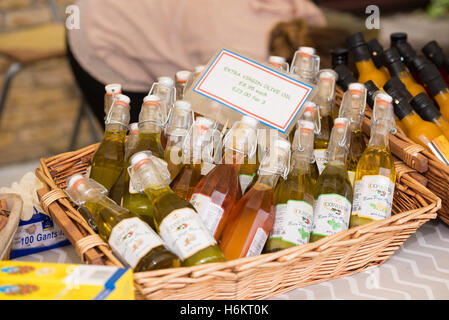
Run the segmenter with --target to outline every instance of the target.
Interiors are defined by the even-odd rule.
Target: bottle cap
[[[244,123],[253,128],[257,128],[259,121],[250,116],[244,116],[241,118],[241,122]]]
[[[163,77],[158,77],[157,80],[158,83],[166,87],[168,87],[170,88],[174,86],[174,82],[172,78],[167,76],[161,76]]]
[[[117,101],[120,101],[124,102],[129,105],[130,102],[130,98],[128,96],[121,94],[120,94],[116,96]]]
[[[383,60],[391,75],[397,75],[405,70],[406,70],[404,64],[402,63],[400,55],[396,48],[392,47],[393,48],[386,49],[383,53]]]
[[[111,94],[112,96],[112,94],[121,92],[121,84],[115,83],[111,84],[109,84],[105,86],[105,89],[106,93]]]
[[[151,94],[150,94],[146,96],[145,96],[143,100],[144,103],[149,101],[154,102],[160,102],[160,100],[161,100],[159,96]]]
[[[435,119],[439,118],[441,115],[440,111],[438,110],[432,100],[428,97],[426,93],[423,92],[415,96],[410,102],[413,108],[419,115],[423,120],[428,121],[432,121]]]
[[[400,95],[395,96],[394,100],[392,102],[394,110],[394,112],[399,119],[400,120],[401,120],[406,116],[410,114],[413,110],[413,109],[409,103],[406,98],[399,94]],[[391,90],[396,90],[393,88],[391,88]]]
[[[67,190],[71,190],[75,188],[76,190],[77,186],[82,182],[80,181],[85,181],[85,177],[83,175],[79,174],[75,174],[73,175],[67,179]]]
[[[394,98],[396,98],[397,93],[398,94],[404,97],[408,101],[410,101],[413,97],[402,82],[397,76],[392,76],[383,86],[384,90]]]
[[[315,48],[311,47],[302,46],[298,48],[298,51],[312,56],[313,54],[314,56],[316,52]]]
[[[399,42],[401,43],[397,43],[397,45],[395,47],[398,51],[401,56],[404,60],[405,64],[410,68],[412,64],[412,60],[417,54],[416,52],[411,46],[408,42]]]
[[[141,161],[146,159],[150,159],[149,154],[152,152],[148,151],[144,151],[146,152],[141,152],[135,153],[132,157],[131,155],[130,161],[130,165],[133,166],[134,166]]]
[[[268,60],[271,63],[280,64],[285,63],[286,59],[284,57],[278,56],[270,56]]]
[[[391,104],[393,99],[389,94],[384,93],[380,92],[380,93],[376,95],[375,99],[376,103],[387,104]]]
[[[315,127],[313,123],[313,122],[306,120],[299,120],[298,123],[299,126],[301,131],[307,131],[311,133],[313,133],[314,127]]]
[[[394,32],[396,33],[391,33],[390,38],[390,45],[391,47],[395,47],[398,43],[403,43],[407,41],[407,33],[401,32]]]
[[[348,89],[350,91],[351,95],[361,95],[366,88],[364,84],[359,83],[355,82],[357,83],[353,83],[349,84]]]
[[[415,55],[411,60],[411,65],[414,70],[415,70],[418,74],[423,67],[424,69],[424,66],[431,63],[427,58],[421,55]]]
[[[349,48],[352,49],[360,46],[365,45],[365,41],[363,36],[361,32],[360,32],[353,34],[348,37],[347,36],[346,42]]]
[[[379,90],[378,88],[372,80],[365,82],[365,84],[364,84],[367,90],[367,104],[373,108],[374,106],[374,98],[376,93],[380,91]]]
[[[333,69],[337,72],[338,76],[337,84],[345,91],[347,90],[350,83],[358,82],[357,81],[353,75],[352,71],[345,65],[338,65]]]
[[[324,69],[320,71],[319,75],[319,79],[322,80],[328,80],[335,81],[338,76],[338,74],[334,71],[331,69]]]
[[[203,125],[207,127],[212,128],[215,122],[215,121],[212,120],[208,118],[202,117],[198,117],[195,122],[198,124]]]
[[[194,72],[197,74],[202,72],[205,68],[205,66],[203,65],[198,65],[194,67]]]
[[[372,59],[376,67],[377,68],[381,68],[384,64],[382,60],[383,47],[382,46],[376,38],[374,38],[369,41],[366,44],[371,54]]]
[[[185,70],[181,70],[176,73],[176,80],[179,82],[186,82],[188,79],[191,73],[190,71]]]
[[[191,103],[189,101],[183,100],[177,100],[175,103],[174,107],[178,109],[189,111],[191,110]]]
[[[428,59],[429,59],[439,68],[443,65],[444,59],[444,54],[441,47],[440,47],[436,41],[430,41],[421,50]]]
[[[314,102],[310,101],[306,101],[304,104],[304,112],[311,112],[316,113],[317,109],[316,111],[316,104]]]
[[[348,123],[348,119],[346,118],[339,118],[341,117],[334,119],[334,128],[338,128],[337,129],[341,128],[345,128]]]
[[[348,51],[346,48],[340,47],[339,48],[332,50],[331,51],[331,56],[332,66],[335,70],[335,67],[341,64],[346,65],[348,64]]]

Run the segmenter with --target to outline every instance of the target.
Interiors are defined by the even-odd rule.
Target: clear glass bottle
[[[169,187],[170,175],[167,168],[167,164],[162,160],[152,155],[151,152],[139,152],[132,156],[130,160],[131,165],[128,170],[136,189],[145,193],[151,201],[154,209],[154,222],[157,231],[167,247],[177,255],[181,260],[182,266],[191,266],[200,264],[225,261],[223,254],[214,238],[190,203],[176,195]]]
[[[350,138],[350,147],[347,159],[347,168],[352,187],[354,184],[355,174],[358,162],[366,147],[362,129],[362,123],[364,116],[366,105],[366,101],[367,91],[364,85],[360,83],[352,83],[344,94],[341,105],[339,115],[340,118],[347,118],[350,122],[351,135]]]
[[[177,267],[180,265],[179,258],[173,253],[165,248],[164,243],[155,231],[131,212],[115,203],[114,201],[106,196],[107,190],[102,186],[91,179],[88,179],[77,173],[68,179],[66,192],[72,200],[79,205],[85,206],[95,216],[99,234],[110,246],[117,257],[126,265],[131,267],[135,272],[139,272],[172,267]]]
[[[310,47],[300,47],[294,54],[291,65],[290,69],[290,73],[296,75],[300,80],[305,81],[311,82],[312,84],[316,84],[318,72],[320,68],[320,57],[315,54],[315,49]]]
[[[257,145],[257,129],[258,121],[248,116],[243,116],[241,120],[236,122],[228,132],[223,140],[224,150],[224,156],[221,163],[216,165],[207,175],[202,178],[194,190],[190,201],[193,205],[216,239],[219,240],[224,227],[226,225],[228,216],[233,206],[241,198],[241,190],[239,182],[239,169],[245,158],[251,158],[256,151]]]
[[[120,84],[115,83],[113,84],[109,84],[105,86],[104,106],[105,116],[105,120],[107,116],[116,96],[122,93]]]
[[[354,189],[354,198],[352,211],[350,221],[350,227],[354,227],[368,223],[372,221],[390,218],[396,179],[396,172],[393,158],[389,146],[389,134],[396,134],[393,106],[385,93],[380,92],[375,96],[374,108],[372,116],[370,140],[366,149],[362,155],[357,165]]]
[[[262,251],[274,224],[275,214],[273,203],[273,197],[275,188],[280,176],[286,178],[289,169],[290,155],[290,143],[284,139],[279,138],[274,141],[272,146],[263,160],[259,168],[257,181],[251,188],[234,206],[230,214],[222,234],[220,242],[220,246],[227,260],[237,259],[242,257],[259,255]]]
[[[165,76],[161,76],[163,77],[158,77],[157,82],[153,83],[148,95],[157,95],[160,99],[160,104],[163,110],[163,126],[167,122],[170,110],[173,106],[176,99],[176,90],[174,85],[174,81],[171,77]]]
[[[191,72],[187,70],[181,70],[176,73],[175,78],[176,99],[177,100],[183,100],[184,98],[184,90],[186,86],[187,80],[189,79]]]
[[[314,125],[312,122],[305,120],[300,120],[298,126],[292,146],[291,165],[290,171],[286,179],[281,178],[275,189],[274,197],[275,213],[275,220],[273,229],[265,246],[264,252],[273,252],[290,247],[308,243],[313,221],[313,186],[311,178],[310,159],[313,155]]]
[[[328,160],[325,168],[319,177],[314,189],[314,215],[312,232],[310,238],[310,243],[325,237],[348,229],[349,225],[353,195],[353,189],[348,176],[346,168],[346,159],[349,151],[350,137],[350,129],[349,120],[345,118],[337,118],[334,123],[328,148]]]
[[[124,95],[117,95],[114,103],[109,112],[105,122],[105,133],[102,141],[92,160],[92,164],[90,172],[90,177],[102,185],[109,191],[118,179],[125,165],[124,160],[124,148],[126,133],[127,132],[130,118],[130,108],[129,104],[130,98]]]
[[[314,126],[314,135],[319,134],[321,130],[318,109],[315,103],[310,101],[306,101],[304,108],[304,112],[300,120],[304,120],[312,122]],[[310,163],[310,169],[312,185],[316,185],[315,184],[319,176],[319,171],[317,163],[315,156],[312,151]],[[295,141],[293,136],[292,143],[292,147],[297,147],[299,141]],[[295,136],[299,127],[295,131]]]
[[[273,56],[273,55],[269,57],[268,62],[273,67],[283,71],[288,72],[289,70],[289,65],[285,58],[280,56]]]

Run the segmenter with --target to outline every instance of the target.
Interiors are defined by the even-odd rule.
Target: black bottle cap
[[[434,96],[446,88],[447,88],[447,85],[441,75],[439,71],[434,64],[425,64],[419,71],[419,76],[424,83],[426,84],[429,89],[432,96]]]
[[[351,51],[353,55],[355,61],[363,61],[371,59],[371,55],[367,46],[364,40],[362,33],[359,32],[352,35],[347,38],[346,41],[348,47]]]
[[[390,45],[391,47],[395,47],[398,43],[402,43],[407,41],[407,33],[399,32],[395,32],[397,33],[392,33],[390,36]]]
[[[364,84],[367,90],[367,104],[373,108],[374,108],[374,97],[375,93],[379,91],[379,89],[376,85],[372,80],[370,80],[364,83]]]
[[[427,65],[432,63],[425,57],[421,55],[416,55],[411,61],[412,68],[419,74],[421,69],[422,69]]]
[[[418,55],[417,54],[416,52],[408,42],[399,42],[401,43],[397,43],[396,46],[395,46],[401,56],[404,60],[404,63],[410,68],[412,62],[411,62],[414,57]]]
[[[397,76],[393,76],[385,83],[383,87],[386,92],[390,94],[394,99],[395,97],[391,94],[388,92],[392,89],[394,89],[395,90],[391,92],[396,95],[396,92],[407,99],[407,101],[410,101],[413,97],[402,82]]]
[[[350,83],[358,82],[357,81],[353,75],[352,71],[345,65],[341,64],[342,65],[338,65],[333,69],[337,72],[338,76],[337,84],[345,91],[347,90]]]
[[[391,75],[399,75],[401,72],[406,70],[406,69],[403,63],[402,63],[400,55],[396,48],[392,48],[386,49],[383,53],[383,60]]]
[[[383,47],[382,46],[375,37],[366,43],[371,55],[371,57],[376,67],[376,68],[380,68],[385,64],[382,60]]]
[[[432,100],[428,97],[426,93],[421,93],[417,95],[410,101],[410,103],[413,108],[423,120],[428,121],[432,121],[435,119],[439,118],[441,115],[440,111],[437,109]]]
[[[426,57],[430,60],[439,68],[443,65],[444,59],[445,57],[443,52],[441,48],[436,41],[430,41],[421,50]]]
[[[361,32],[360,32],[353,34],[346,38],[346,42],[349,49],[351,49],[355,48],[359,46],[365,45],[365,41],[363,36]]]
[[[331,51],[332,68],[334,68],[338,65],[342,64],[344,65],[348,65],[348,53],[349,51],[345,48],[341,47]]]
[[[394,112],[399,119],[400,120],[401,120],[406,116],[410,114],[413,110],[412,106],[409,103],[407,99],[403,96],[394,88],[390,88],[388,92],[388,94],[393,97],[392,105],[393,103]]]

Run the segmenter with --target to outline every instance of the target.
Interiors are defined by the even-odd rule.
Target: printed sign
[[[220,52],[193,89],[197,93],[216,101],[240,113],[254,117],[262,123],[283,133],[288,129],[310,95],[313,87],[294,78],[249,59],[225,49]]]

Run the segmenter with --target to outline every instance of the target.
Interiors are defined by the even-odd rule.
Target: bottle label
[[[314,216],[313,229],[312,233],[317,235],[328,236],[348,229],[351,210],[351,202],[346,198],[337,194],[322,194],[314,201]]]
[[[275,208],[275,220],[273,229],[270,238],[278,238],[296,245],[301,245],[309,242],[310,233],[312,229],[313,215],[313,206],[305,201],[288,200],[286,204],[278,204]]]
[[[445,136],[441,135],[428,143],[428,146],[437,158],[441,161],[447,165],[449,165],[449,142]]]
[[[164,244],[155,231],[150,228],[147,224],[136,217],[132,218],[126,219],[118,223],[112,230],[108,242],[114,252],[122,261],[130,266],[130,267],[135,268],[141,258],[154,248]]]
[[[202,166],[201,167],[201,175],[203,175],[203,176],[208,174],[213,168],[215,168],[216,165],[212,163],[207,162],[203,162]]]
[[[262,251],[268,237],[268,235],[265,231],[264,229],[259,227],[256,232],[250,246],[246,255],[247,257],[252,256],[260,255]]]
[[[326,149],[315,149],[313,152],[318,167],[319,173],[320,175],[324,169],[327,162]]]
[[[388,177],[377,175],[369,175],[364,177],[355,183],[354,190],[354,198],[352,214],[361,217],[369,218],[375,220],[380,220],[388,218],[391,216],[391,211],[394,193],[394,184]]]
[[[220,205],[214,203],[210,197],[204,195],[199,193],[196,193],[191,196],[190,202],[194,207],[198,213],[208,230],[214,235],[221,220],[223,216],[224,210]]]
[[[198,214],[193,209],[185,207],[185,208],[175,210],[164,218],[160,226],[160,235],[163,240],[169,249],[177,255],[181,260],[185,260],[201,250],[213,245],[216,245],[216,241],[206,227]]]
[[[255,175],[256,174],[251,175],[241,174],[240,173],[239,178],[242,194],[246,192],[246,190],[253,180]]]
[[[352,187],[354,187],[355,175],[355,171],[348,171],[348,176],[351,183]]]

